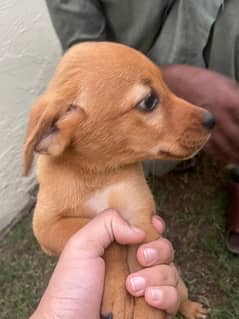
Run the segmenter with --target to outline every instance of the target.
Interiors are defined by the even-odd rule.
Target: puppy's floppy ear
[[[61,106],[63,102],[46,95],[39,99],[33,107],[30,116],[30,118],[24,145],[24,170],[23,174],[27,175],[30,171],[33,160],[34,151],[42,154],[46,154],[56,156],[62,154],[66,147],[70,144],[73,132],[75,128],[83,118],[84,112],[81,108],[73,104]]]

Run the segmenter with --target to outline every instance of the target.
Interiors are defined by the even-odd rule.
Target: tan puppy
[[[140,162],[146,159],[182,159],[190,157],[204,145],[208,138],[210,129],[213,125],[213,120],[209,113],[178,98],[170,92],[162,79],[159,68],[141,53],[122,45],[102,42],[103,43],[85,43],[75,46],[67,52],[61,61],[54,77],[45,93],[33,107],[25,143],[25,175],[30,171],[34,151],[40,153],[37,163],[37,173],[40,186],[33,221],[34,233],[42,248],[48,254],[59,255],[68,239],[91,219],[103,210],[109,208],[116,208],[126,220],[144,230],[147,236],[147,241],[155,240],[158,236],[151,224],[151,216],[156,213],[154,201],[145,179]],[[105,256],[107,270],[102,308],[103,315],[113,313],[113,319],[164,319],[166,314],[146,305],[143,298],[133,298],[127,293],[124,285],[127,274],[138,269],[136,258],[136,247],[128,247],[115,244],[108,249]],[[200,304],[189,301],[186,288],[180,279],[178,286],[181,299],[180,311],[188,319],[205,318],[205,311]]]

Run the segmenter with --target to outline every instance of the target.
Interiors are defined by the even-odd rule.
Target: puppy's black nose
[[[209,112],[206,112],[204,115],[202,122],[203,126],[208,129],[211,130],[212,130],[215,125],[216,121],[215,122],[215,118],[213,114]]]

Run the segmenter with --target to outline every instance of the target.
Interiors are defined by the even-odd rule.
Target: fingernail
[[[150,288],[150,292],[153,300],[160,301],[161,301],[163,297],[163,293],[161,289],[159,288]]]
[[[157,251],[155,249],[151,248],[145,248],[143,253],[144,253],[145,262],[148,264],[154,262],[157,258]]]
[[[145,288],[145,279],[142,277],[134,277],[130,279],[133,290],[136,291],[144,290]]]

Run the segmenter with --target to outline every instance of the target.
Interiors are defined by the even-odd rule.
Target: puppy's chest
[[[116,209],[123,217],[129,221],[132,220],[132,216],[133,216],[144,207],[146,207],[152,204],[150,201],[150,203],[146,200],[147,196],[144,196],[140,190],[126,183],[121,182],[103,188],[93,193],[87,198],[86,198],[82,204],[87,215],[87,217],[93,217],[97,215],[106,209],[111,208]]]
[[[123,183],[118,183],[103,188],[92,193],[84,200],[83,205],[88,213],[89,214],[93,217],[97,215],[103,211],[104,210],[110,208],[119,209],[117,201],[115,199],[124,197],[124,195],[122,191],[123,187]],[[124,206],[123,201],[120,205]]]
[[[104,189],[96,192],[90,195],[88,199],[85,200],[84,205],[88,210],[92,211],[94,215],[96,215],[100,213],[101,211],[106,209],[110,207],[110,199],[112,194],[113,188],[114,187],[108,187]]]

